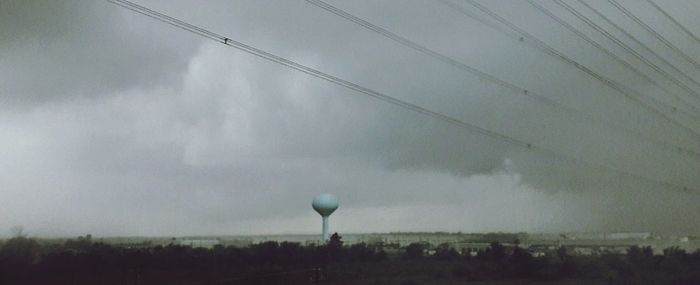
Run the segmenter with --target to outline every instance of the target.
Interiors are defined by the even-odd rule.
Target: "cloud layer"
[[[406,48],[302,1],[264,2],[255,1],[198,3],[190,1],[146,1],[142,4],[398,98],[531,143],[548,151],[529,150],[404,110],[187,33],[105,3],[4,1],[0,7],[0,133],[1,229],[23,224],[28,232],[40,235],[149,235],[303,233],[317,232],[318,218],[309,205],[312,196],[323,191],[338,194],[342,208],[332,217],[334,230],[348,232],[421,231],[695,231],[698,195],[647,181],[654,180],[692,187],[697,184],[698,157],[650,141],[700,150],[696,135],[659,117],[567,63],[469,19],[438,3],[421,1],[332,3],[403,36],[565,105],[581,110],[583,116],[545,105]],[[488,2],[488,6],[581,63],[639,92],[684,109],[656,87],[630,72],[526,4]],[[675,36],[679,33],[655,17],[649,7],[621,1],[673,39],[685,52],[695,52],[696,44]],[[698,4],[679,2],[666,8],[696,32],[700,24],[678,7]],[[700,124],[683,114],[670,116],[697,132]],[[600,1],[592,3],[623,24],[625,19]],[[693,76],[698,76],[666,49],[655,47]],[[651,46],[654,38],[641,36],[640,28],[628,27]],[[634,67],[653,76],[653,70],[637,62]],[[576,19],[547,5],[569,22]],[[601,121],[624,126],[624,131]]]

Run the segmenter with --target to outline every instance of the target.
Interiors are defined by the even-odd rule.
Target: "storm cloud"
[[[385,103],[186,32],[103,1],[0,1],[0,229],[22,224],[30,234],[57,236],[91,233],[95,235],[146,235],[316,233],[319,219],[310,206],[311,196],[328,191],[340,197],[341,207],[333,216],[333,232],[433,231],[653,231],[696,232],[700,157],[686,151],[700,151],[700,125],[689,107],[616,62],[524,1],[489,1],[482,4],[578,62],[636,92],[678,108],[678,113],[659,107],[684,128],[661,117],[570,64],[462,14],[438,1],[328,1],[340,8],[424,46],[579,111],[582,115],[547,105],[431,58],[303,1],[139,1],[140,4],[383,93],[529,143],[546,150],[524,148]],[[588,1],[693,78],[700,79],[700,72],[604,1]],[[619,1],[690,55],[700,59],[699,46],[645,2]],[[549,1],[540,3],[653,78],[661,76]],[[664,8],[692,31],[700,32],[700,21],[690,12],[700,8],[692,1],[662,3]],[[661,85],[697,105],[698,99],[660,78]],[[453,0],[456,5],[476,11],[464,2]]]

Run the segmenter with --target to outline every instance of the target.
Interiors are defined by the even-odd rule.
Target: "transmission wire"
[[[468,65],[413,41],[370,22],[332,5],[320,0],[305,0],[309,3],[332,13],[388,38],[405,46],[429,56],[435,59],[492,82],[498,85],[514,91],[536,101],[554,108],[559,108],[564,111],[569,115],[574,114],[585,119],[597,124],[602,125],[625,132],[638,139],[642,139],[672,151],[677,151],[694,156],[696,159],[700,158],[700,153],[687,148],[678,146],[667,142],[648,137],[642,133],[608,121],[604,121],[601,119],[583,112],[575,108],[569,107],[545,96],[543,96],[512,83]]]
[[[669,109],[673,110],[673,107],[665,104],[652,97],[645,96],[633,90],[630,90],[622,85],[597,73],[589,68],[577,62],[543,42],[495,13],[487,8],[479,4],[472,0],[464,0],[474,7],[511,29],[519,36],[522,42],[526,38],[530,40],[535,46],[556,58],[574,66],[594,78],[602,82],[609,87],[615,90],[625,98],[635,103],[679,128],[684,130],[698,139],[700,139],[700,133],[677,121],[661,111],[640,100],[637,96],[641,95],[654,102]],[[472,17],[472,13],[461,13],[468,17]],[[481,21],[477,16],[476,20]]]
[[[700,99],[700,94],[684,83],[674,77],[644,56],[600,26],[564,1],[557,1],[557,3],[589,26],[605,36],[608,39],[656,71],[661,74],[667,79],[671,81],[697,99]],[[683,74],[688,79],[693,80],[681,71],[658,55],[629,34],[597,11],[581,0],[578,0],[579,3],[593,11],[597,16],[604,18],[608,23],[612,24],[615,29],[620,30],[627,36],[631,38],[639,45],[644,47],[648,51],[668,65],[675,69],[679,73]]]
[[[608,17],[598,10],[582,0],[576,0],[580,3],[593,12],[627,37],[633,41],[638,45],[661,61],[683,77],[687,80],[693,82],[695,85],[700,86],[700,82],[697,81],[693,78],[682,71],[677,67],[673,64],[643,43],[638,39],[623,28],[617,24]],[[626,47],[625,49],[636,55],[636,56],[644,61],[649,65],[656,69],[663,70],[657,66],[625,44],[618,39],[611,35],[612,38],[617,42],[619,42]]]
[[[654,8],[664,15],[667,18],[671,21],[689,36],[697,42],[700,43],[700,38],[693,33],[687,28],[683,25],[677,20],[668,13],[652,0],[647,0],[647,2],[651,4]]]
[[[616,172],[623,176],[638,179],[693,195],[700,195],[700,190],[686,186],[680,186],[673,183],[658,180],[623,170],[618,169],[605,165],[591,162],[544,148],[513,137],[483,128],[447,115],[407,102],[345,80],[254,47],[196,26],[176,19],[126,0],[107,0],[108,2],[147,16],[173,26],[237,49],[256,56],[288,67],[315,77],[358,92],[384,102],[421,114],[466,130],[478,133],[525,149],[534,151],[574,163],[586,165],[590,167],[603,169]]]
[[[686,101],[678,95],[670,91],[651,78],[634,67],[628,62],[618,56],[611,51],[607,49],[600,44],[553,13],[544,7],[532,0],[526,0],[535,8],[555,21],[593,46],[599,49],[612,58],[617,62],[638,75],[672,96],[679,101],[687,106],[692,108],[696,113],[700,113],[700,110],[694,105]],[[554,0],[555,3],[570,12],[568,4],[564,3],[560,0]],[[692,114],[686,114],[689,116],[697,120],[699,118]]]
[[[691,57],[686,54],[660,34],[651,27],[645,23],[639,18],[632,13],[623,6],[614,0],[607,0],[611,4],[624,14],[641,26],[665,45],[672,50],[689,62],[696,68],[700,68],[700,64]]]

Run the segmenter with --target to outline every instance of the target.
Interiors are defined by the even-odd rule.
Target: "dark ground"
[[[388,255],[384,250],[388,246],[359,244],[345,247],[337,235],[325,246],[302,246],[296,243],[268,242],[241,248],[217,246],[212,249],[194,248],[179,245],[153,246],[148,244],[119,247],[93,242],[88,236],[53,244],[42,244],[27,237],[15,237],[0,244],[0,284],[120,284],[156,284],[189,285],[210,284],[386,284],[407,285],[430,284],[478,284],[482,285],[537,284],[700,284],[700,252],[689,253],[675,248],[665,249],[663,255],[654,255],[651,248],[631,247],[626,254],[605,254],[590,256],[571,256],[564,247],[551,251],[540,257],[533,257],[528,251],[517,246],[506,247],[497,242],[473,255],[456,251],[445,244],[436,247],[425,244],[412,244]],[[427,248],[435,254],[426,257]]]

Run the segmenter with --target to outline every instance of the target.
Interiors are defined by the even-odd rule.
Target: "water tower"
[[[337,197],[331,194],[320,194],[313,199],[312,205],[313,209],[319,213],[322,217],[322,231],[323,241],[329,241],[328,224],[328,219],[331,214],[338,208],[338,201]]]

